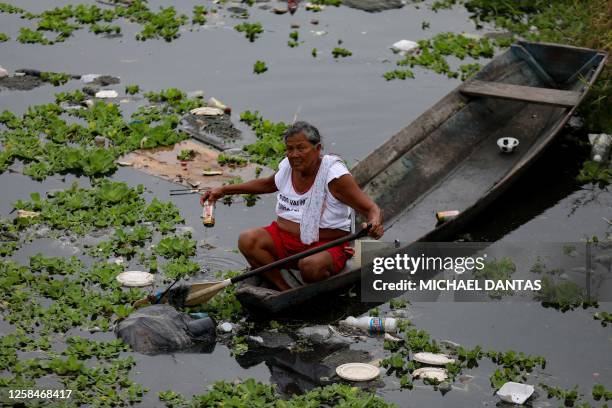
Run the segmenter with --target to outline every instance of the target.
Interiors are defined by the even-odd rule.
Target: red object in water
[[[293,15],[297,9],[298,7],[298,1],[296,0],[287,0],[287,6],[290,13],[291,14]]]

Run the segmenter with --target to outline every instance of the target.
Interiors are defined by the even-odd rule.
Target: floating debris
[[[455,360],[444,354],[438,353],[422,352],[414,354],[413,359],[418,362],[426,364],[435,365],[445,365],[449,363],[454,363]]]
[[[212,176],[223,175],[223,171],[215,170],[204,170],[202,173],[202,175],[207,176]]]
[[[34,218],[40,216],[40,214],[39,212],[24,210],[18,210],[17,213],[17,218]]]
[[[281,8],[276,8],[276,7],[272,9],[272,12],[279,15],[285,14],[289,11],[287,9]]]
[[[1,66],[0,67],[0,78],[3,78],[9,76],[9,75],[8,71]]]
[[[599,134],[588,134],[589,143],[590,143],[592,147],[591,154],[591,159],[596,162],[606,162],[608,159],[612,145],[612,136],[604,133]]]
[[[217,116],[225,114],[223,113],[225,112],[221,109],[216,107],[201,107],[193,109],[189,112],[193,115],[200,116]]]
[[[532,395],[534,391],[534,387],[531,385],[513,382],[507,382],[496,393],[503,401],[520,405],[524,404],[527,399]]]
[[[129,287],[142,287],[152,285],[155,281],[155,276],[147,272],[139,271],[127,271],[118,275],[116,279],[124,286]]]
[[[393,52],[398,53],[403,56],[416,52],[419,48],[418,43],[408,40],[403,39],[395,43],[390,47]]]
[[[101,90],[95,93],[95,95],[96,98],[116,98],[119,96],[118,95],[117,91],[113,90]]]
[[[442,368],[430,367],[424,367],[414,370],[412,373],[413,378],[425,378],[435,380],[441,382],[447,379],[448,375],[446,370]]]
[[[336,369],[336,373],[342,378],[351,381],[370,381],[378,377],[380,373],[380,369],[374,365],[363,363],[348,363],[338,366]]]
[[[218,330],[224,333],[231,333],[233,329],[233,325],[231,323],[227,322],[220,323],[217,328],[219,329]]]

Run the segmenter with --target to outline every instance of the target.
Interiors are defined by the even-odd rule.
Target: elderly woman
[[[239,235],[238,248],[252,267],[256,268],[286,257],[323,244],[349,234],[351,227],[351,208],[363,215],[372,226],[368,234],[377,239],[383,235],[382,216],[380,209],[359,187],[343,162],[338,156],[321,154],[322,146],[319,131],[313,126],[305,122],[295,122],[284,134],[286,157],[279,165],[278,171],[272,176],[239,184],[227,185],[205,192],[201,198],[201,204],[207,200],[215,201],[226,195],[237,194],[261,194],[278,192],[276,210],[277,220],[267,227],[245,230]],[[345,244],[304,258],[295,265],[299,271],[298,275],[285,270],[274,270],[265,274],[266,278],[282,291],[300,284],[320,281],[340,272],[352,254],[351,249]]]

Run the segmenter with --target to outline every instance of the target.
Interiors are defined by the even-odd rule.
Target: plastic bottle
[[[367,316],[356,318],[350,315],[347,319],[340,321],[340,324],[344,326],[357,328],[372,334],[394,333],[397,332],[397,320],[393,318],[386,318]]]
[[[215,225],[214,210],[214,203],[211,203],[207,200],[206,200],[203,207],[203,225],[206,227],[212,227]]]
[[[592,160],[596,162],[602,162],[607,161],[609,156],[612,145],[612,136],[607,134],[602,133],[602,134],[588,134],[589,141],[592,146],[591,155]]]

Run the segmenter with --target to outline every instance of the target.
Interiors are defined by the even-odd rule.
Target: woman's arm
[[[200,199],[200,203],[203,205],[206,200],[214,202],[226,195],[241,194],[261,194],[272,193],[277,191],[274,175],[264,178],[251,180],[245,183],[226,185],[216,188],[210,190],[204,191]]]
[[[372,200],[369,196],[364,193],[350,174],[346,174],[329,182],[329,190],[335,198],[354,209],[368,220],[372,225],[369,235],[378,240],[384,233],[382,211]]]

